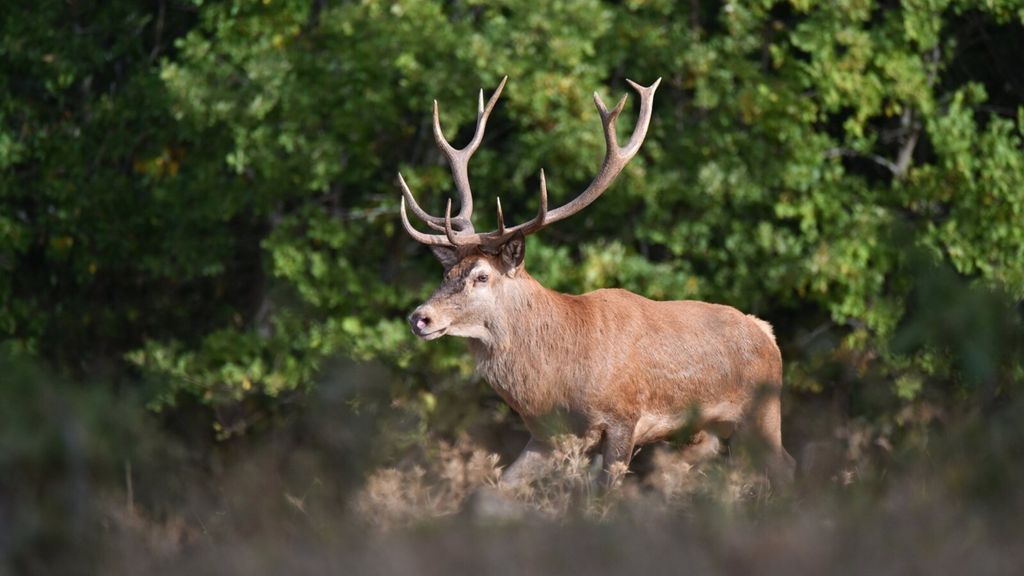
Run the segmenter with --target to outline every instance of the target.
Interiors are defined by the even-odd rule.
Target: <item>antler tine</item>
[[[459,193],[460,207],[459,212],[453,220],[464,232],[473,233],[473,226],[471,222],[473,207],[473,200],[468,175],[468,163],[474,153],[482,142],[488,118],[494,108],[509,77],[505,76],[485,106],[481,89],[478,99],[478,114],[475,133],[470,142],[463,149],[455,149],[444,137],[439,118],[439,104],[434,100],[433,121],[433,129],[436,142],[449,161],[456,189]]]
[[[548,194],[544,169],[540,169],[540,197],[538,211],[534,219],[519,227],[517,227],[524,235],[532,233],[540,229],[545,226],[547,219]],[[504,236],[503,232],[498,236]]]
[[[537,215],[535,219],[538,226],[542,226],[545,224],[547,216],[547,202],[548,198],[545,174],[543,167],[540,171],[540,201]]]
[[[662,79],[659,77],[650,87],[644,87],[629,79],[625,80],[637,91],[641,98],[641,105],[637,124],[626,146],[623,150],[623,154],[631,157],[636,154],[645,139],[653,109],[653,97],[655,92],[659,86]]]
[[[409,235],[418,242],[429,245],[452,246],[451,242],[444,236],[421,233],[412,226],[408,218],[405,205],[406,201],[405,196],[402,197],[400,207],[400,213],[403,226]]]
[[[606,143],[606,149],[610,155],[613,150],[615,156],[619,155],[619,147],[617,138],[616,123],[619,116],[623,110],[628,96],[624,95],[610,112],[606,108],[599,94],[595,91],[593,94],[595,104],[598,109],[605,135]]]
[[[480,244],[479,235],[472,233],[462,240],[455,233],[452,227],[452,222],[451,211],[452,201],[449,197],[446,208],[444,230],[447,241],[453,246],[462,246]]]
[[[414,214],[426,223],[430,227],[439,231],[443,231],[443,218],[430,215],[419,206],[400,172],[399,171],[398,176],[399,183],[402,190],[403,200],[408,202]]]
[[[500,199],[500,197],[496,197],[497,215],[497,227],[498,225],[497,234],[499,235],[503,235],[505,231],[505,226],[503,218],[503,214]]]

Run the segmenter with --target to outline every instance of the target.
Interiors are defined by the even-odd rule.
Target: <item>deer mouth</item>
[[[413,330],[416,336],[426,341],[430,341],[442,337],[446,333],[448,329],[447,327],[445,327],[432,331],[424,331],[415,329]]]

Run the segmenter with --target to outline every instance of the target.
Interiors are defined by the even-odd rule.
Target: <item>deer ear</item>
[[[501,260],[507,272],[510,276],[514,276],[521,266],[525,257],[525,236],[521,233],[517,233],[510,239],[506,243],[501,246],[500,252]]]
[[[446,271],[455,266],[459,261],[457,253],[455,249],[450,247],[435,245],[431,245],[430,248],[434,255],[440,262]]]

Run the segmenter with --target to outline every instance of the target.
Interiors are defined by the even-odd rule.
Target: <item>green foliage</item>
[[[126,362],[147,381],[151,408],[170,408],[189,396],[215,407],[305,390],[333,356],[379,361],[400,371],[404,382],[392,395],[428,418],[471,377],[471,364],[456,342],[417,343],[405,327],[404,315],[428,294],[439,271],[426,250],[407,239],[398,222],[395,174],[399,168],[427,209],[438,213],[452,184],[430,134],[430,100],[438,99],[446,135],[461,144],[472,127],[478,87],[493,88],[504,73],[511,79],[472,168],[479,228],[493,224],[493,196],[502,195],[508,221],[528,218],[535,208],[538,171],[545,167],[553,203],[564,202],[588,183],[602,154],[603,140],[589,94],[595,89],[608,100],[626,90],[623,79],[663,80],[645,149],[604,197],[579,216],[529,240],[529,267],[546,284],[571,293],[615,284],[658,299],[698,298],[729,303],[772,320],[785,347],[792,378],[804,390],[827,390],[833,383],[810,370],[822,356],[868,358],[898,400],[911,402],[935,381],[974,369],[948,361],[943,342],[918,338],[892,344],[920,278],[906,248],[917,247],[967,280],[1019,299],[1024,296],[1024,175],[1022,88],[1005,74],[1020,67],[1023,8],[1015,1],[924,0],[892,6],[870,1],[704,2],[562,0],[442,3],[423,0],[346,2],[234,0],[145,8],[127,3],[40,3],[12,6],[0,19],[0,270],[0,331],[76,374]],[[800,344],[822,323],[836,339],[825,347]],[[999,370],[1002,391],[1021,381],[1020,370]],[[626,113],[619,131],[626,134],[633,114]],[[461,404],[480,399],[476,385]]]
[[[74,372],[100,369],[150,338],[190,338],[232,322],[244,304],[247,285],[257,276],[259,236],[242,193],[242,183],[223,179],[221,163],[193,161],[217,155],[219,135],[187,133],[172,117],[172,103],[157,71],[168,35],[187,27],[187,14],[171,12],[157,16],[129,3],[82,2],[69,6],[62,2],[20,2],[6,7],[0,18],[4,71],[0,76],[0,256],[0,329]]]

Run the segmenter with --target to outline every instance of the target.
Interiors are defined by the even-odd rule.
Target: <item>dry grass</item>
[[[802,468],[793,494],[772,495],[755,467],[737,453],[695,465],[686,446],[645,446],[631,471],[617,469],[611,491],[597,490],[598,467],[578,438],[560,437],[546,471],[530,485],[509,491],[499,487],[500,459],[478,443],[486,434],[446,442],[427,440],[390,466],[368,470],[375,460],[363,456],[369,433],[343,435],[332,419],[302,429],[303,434],[270,437],[203,470],[185,461],[155,460],[151,469],[135,464],[134,500],[114,484],[98,485],[92,496],[97,514],[84,511],[63,543],[66,552],[55,554],[53,540],[47,540],[13,573],[110,574],[439,574],[465,573],[532,574],[659,572],[672,569],[711,574],[871,573],[1019,573],[1024,565],[1019,518],[1023,512],[1020,426],[1023,410],[942,439],[932,435],[928,452],[907,453],[907,442],[890,444],[890,432],[856,419],[800,441],[791,435],[790,446]],[[0,521],[0,550],[2,554],[5,523]],[[0,520],[5,500],[0,492]]]
[[[464,436],[453,442],[430,442],[397,465],[373,471],[354,493],[322,498],[331,484],[329,472],[310,469],[324,483],[294,504],[287,496],[304,493],[274,478],[267,468],[238,468],[238,477],[260,482],[226,484],[217,489],[234,495],[207,509],[184,508],[159,520],[143,510],[123,511],[123,500],[107,502],[116,512],[108,515],[100,574],[197,574],[450,573],[533,574],[650,572],[677,569],[712,574],[866,573],[1018,573],[1024,559],[1016,544],[1020,531],[1011,512],[1021,506],[1012,500],[993,513],[961,505],[932,478],[911,473],[889,480],[885,492],[873,492],[854,475],[849,485],[850,454],[865,454],[877,441],[853,428],[831,447],[839,458],[818,480],[804,478],[796,496],[770,496],[762,477],[738,455],[694,466],[679,447],[645,448],[636,472],[616,471],[612,491],[596,490],[596,467],[578,438],[560,437],[546,472],[530,485],[513,491],[500,489],[498,458]]]
[[[425,451],[430,457],[420,454],[407,463],[374,471],[355,497],[355,509],[360,517],[376,527],[387,530],[436,520],[463,512],[479,519],[520,519],[532,517],[554,520],[578,517],[601,521],[622,512],[634,512],[639,508],[656,510],[660,513],[685,511],[696,498],[710,499],[728,506],[767,499],[768,493],[766,481],[748,467],[721,460],[695,467],[682,452],[661,446],[654,448],[650,468],[640,477],[620,463],[610,471],[610,489],[605,489],[599,478],[599,463],[594,462],[584,439],[566,434],[555,439],[552,455],[543,471],[530,483],[514,487],[505,487],[498,482],[501,472],[498,455],[490,454],[463,436],[454,444],[439,442]]]
[[[499,457],[473,445],[466,436],[462,436],[456,443],[438,442],[431,451],[435,456],[422,462],[412,463],[382,469],[372,473],[354,499],[355,509],[362,518],[381,528],[394,528],[449,516],[459,511],[466,500],[475,490],[485,486],[496,486],[500,474]]]

